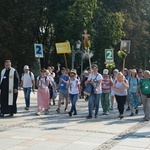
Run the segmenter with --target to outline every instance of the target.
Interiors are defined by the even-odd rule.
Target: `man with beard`
[[[5,114],[9,114],[9,116],[13,116],[15,112],[16,113],[17,113],[17,109],[16,102],[18,94],[19,77],[17,71],[13,68],[11,66],[11,62],[10,60],[6,60],[5,63],[5,67],[1,72],[0,82],[1,98],[1,116],[2,118]]]

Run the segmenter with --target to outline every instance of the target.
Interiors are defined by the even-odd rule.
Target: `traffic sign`
[[[56,48],[57,54],[70,53],[71,53],[70,43],[68,42],[61,42],[63,43],[58,43],[54,44],[56,45]]]
[[[129,40],[122,40],[120,46],[120,50],[123,50],[127,52],[128,53],[130,53],[130,47],[131,41]]]
[[[114,53],[113,49],[105,49],[105,64],[114,64]]]
[[[34,44],[35,56],[35,57],[42,58],[43,58],[43,45],[41,44]]]

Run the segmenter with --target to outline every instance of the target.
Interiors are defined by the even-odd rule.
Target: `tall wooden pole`
[[[90,59],[89,47],[88,49],[88,56],[89,62],[90,70],[92,70],[91,57]]]
[[[38,61],[39,69],[39,76],[41,72],[41,66],[40,57],[38,57]]]
[[[124,74],[125,62],[125,58],[123,58],[123,68],[122,73]]]
[[[67,72],[68,72],[68,66],[66,56],[65,52],[64,54],[65,64]]]

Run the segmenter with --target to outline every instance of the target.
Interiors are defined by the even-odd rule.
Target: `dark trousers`
[[[124,105],[126,100],[126,96],[121,96],[115,95],[116,100],[117,102],[119,114],[120,112],[121,116],[124,112]]]

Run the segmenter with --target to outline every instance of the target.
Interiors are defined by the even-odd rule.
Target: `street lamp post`
[[[89,61],[90,71],[92,69],[91,64],[90,52],[91,42],[89,39],[90,35],[89,33],[88,35],[86,28],[84,31],[84,34],[82,34],[82,42],[85,50],[87,50],[88,54]]]
[[[81,50],[80,52],[81,44],[82,44],[80,40],[79,39],[76,43],[76,47],[79,51],[81,54],[81,77],[82,79],[83,66],[83,51]]]
[[[72,46],[72,69],[74,69],[75,55],[77,53],[82,53],[80,51],[81,45],[81,41],[79,39],[76,43],[76,47],[77,51],[74,50],[74,46]]]

